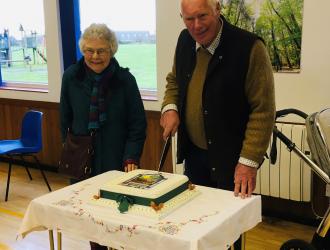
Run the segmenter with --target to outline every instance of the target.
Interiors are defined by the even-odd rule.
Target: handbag
[[[60,159],[58,172],[62,174],[66,175],[73,179],[80,180],[86,179],[90,177],[92,170],[92,164],[94,152],[93,145],[95,134],[91,132],[91,135],[75,135],[68,131],[62,150]]]

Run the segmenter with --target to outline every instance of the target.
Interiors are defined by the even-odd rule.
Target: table
[[[201,194],[162,219],[158,220],[126,214],[121,214],[115,210],[100,206],[92,205],[90,201],[93,195],[97,194],[100,187],[109,180],[124,173],[119,171],[110,171],[108,172],[42,196],[31,201],[28,207],[18,233],[23,238],[30,232],[41,230],[56,230],[60,233],[69,233],[81,239],[87,240],[118,249],[133,250],[133,249],[146,250],[154,249],[163,250],[167,249],[196,250],[228,249],[243,233],[257,225],[261,220],[261,196],[254,196],[244,199],[234,197],[233,192],[200,186],[195,186]],[[50,232],[50,240],[54,238]],[[60,236],[57,241],[61,242]]]

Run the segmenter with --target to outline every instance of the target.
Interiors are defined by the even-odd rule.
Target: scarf
[[[103,126],[107,118],[106,116],[105,97],[107,93],[109,85],[109,82],[114,74],[116,67],[115,60],[111,60],[108,66],[102,73],[98,74],[91,70],[85,65],[89,74],[93,79],[93,80],[90,105],[88,129],[91,131],[96,130]]]

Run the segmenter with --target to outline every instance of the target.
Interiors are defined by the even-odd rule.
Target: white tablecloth
[[[209,250],[216,249],[227,249],[241,234],[257,225],[261,220],[261,196],[255,196],[245,199],[234,197],[233,192],[199,186],[195,186],[202,193],[192,200],[161,220],[150,219],[133,215],[123,214],[108,208],[89,204],[90,200],[98,191],[101,186],[112,178],[124,173],[117,171],[111,171],[103,174],[39,197],[30,202],[18,234],[24,236],[32,231],[43,230],[59,230],[63,233],[69,233],[83,239],[92,241],[118,249],[156,249],[160,250],[175,249],[186,250],[205,249]]]

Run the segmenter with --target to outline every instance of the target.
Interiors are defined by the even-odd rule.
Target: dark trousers
[[[208,154],[207,150],[202,149],[196,146],[192,143],[190,141],[187,148],[184,166],[185,166],[185,170],[184,174],[189,177],[189,179],[193,184],[206,186],[211,187],[216,187],[216,183],[212,182],[208,165]]]
[[[208,164],[208,154],[207,150],[202,149],[190,142],[188,145],[186,153],[184,168],[185,169],[184,174],[189,177],[189,179],[193,184],[205,186],[209,187],[218,188],[219,184],[211,180],[210,172]],[[242,240],[241,237],[234,243],[234,250],[241,250],[241,242]]]

